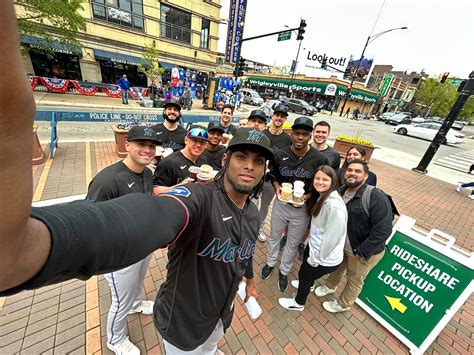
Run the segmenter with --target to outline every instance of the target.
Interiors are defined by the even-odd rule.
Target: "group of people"
[[[220,123],[210,123],[207,128],[195,127],[187,130],[180,126],[181,106],[169,100],[163,111],[164,122],[154,127],[135,127],[130,129],[126,143],[127,157],[98,173],[90,184],[86,200],[38,208],[31,207],[32,193],[31,157],[31,128],[36,106],[23,69],[13,1],[0,2],[0,34],[0,63],[8,63],[10,70],[0,72],[0,147],[4,153],[0,194],[0,298],[76,278],[84,280],[103,273],[111,288],[112,301],[107,324],[107,346],[117,354],[139,354],[139,349],[127,339],[126,316],[131,313],[153,314],[156,328],[162,337],[166,354],[216,354],[218,343],[231,323],[235,297],[242,279],[246,278],[246,299],[258,296],[254,279],[253,259],[263,211],[255,205],[265,190],[278,194],[282,184],[298,180],[304,183],[306,206],[294,206],[275,199],[272,213],[267,260],[261,276],[267,279],[275,266],[284,229],[289,227],[281,261],[278,285],[283,292],[287,287],[287,277],[300,244],[309,229],[309,236],[297,282],[290,283],[299,289],[295,298],[278,300],[282,306],[291,310],[302,310],[315,279],[330,273],[326,283],[315,290],[317,297],[333,293],[346,269],[348,282],[337,300],[322,303],[329,312],[348,311],[355,299],[367,273],[382,258],[384,243],[391,231],[391,214],[389,202],[382,191],[373,187],[367,200],[369,169],[364,159],[348,160],[343,175],[344,185],[338,191],[337,172],[329,163],[338,160],[318,138],[309,144],[312,136],[321,134],[319,127],[331,128],[306,117],[296,118],[289,136],[281,130],[288,114],[285,107],[275,107],[268,129],[266,113],[254,109],[240,128],[232,127],[232,107],[224,107]],[[141,293],[143,280],[152,252],[167,247],[168,254],[167,275],[154,302],[142,299]],[[204,184],[190,183],[189,167],[200,164],[200,160],[213,165],[218,172],[213,181]],[[168,146],[175,152],[159,161],[153,173],[148,167],[156,155],[156,145]],[[219,139],[228,139],[227,145],[221,149]]]

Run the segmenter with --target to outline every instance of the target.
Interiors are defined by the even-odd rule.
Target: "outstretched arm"
[[[32,151],[32,126],[35,109],[35,104],[22,63],[17,26],[17,21],[12,0],[0,1],[0,69],[0,126],[0,176],[1,180],[0,193],[0,290],[11,287],[35,275],[47,259],[51,243],[49,233],[44,224],[29,217],[32,198],[32,175],[31,171]]]

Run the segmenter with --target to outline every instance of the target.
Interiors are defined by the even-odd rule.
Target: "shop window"
[[[35,75],[54,78],[76,80],[81,81],[82,79],[81,71],[78,56],[61,53],[55,53],[54,57],[50,58],[46,55],[40,52],[30,49],[30,56]]]
[[[204,19],[202,19],[201,33],[200,46],[202,48],[208,49],[209,47],[210,26],[210,20]]]
[[[168,38],[177,41],[191,44],[191,14],[187,12],[171,7],[165,5],[161,5],[161,37]]]
[[[144,29],[144,21],[142,0],[92,0],[92,9],[94,18],[117,24],[121,26],[129,27],[143,31]]]
[[[119,63],[114,62],[105,60],[99,60],[101,70],[102,78],[102,82],[105,83],[116,84],[118,80],[123,74],[127,75],[127,79],[128,79],[132,87],[147,87],[147,79],[145,75],[137,70],[139,68],[134,65]]]

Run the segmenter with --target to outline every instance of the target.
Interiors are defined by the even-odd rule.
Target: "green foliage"
[[[14,4],[18,6],[17,14],[18,24],[20,34],[42,38],[46,40],[47,44],[43,46],[39,45],[39,50],[45,52],[52,53],[50,43],[56,41],[68,46],[78,46],[79,42],[75,39],[78,31],[86,31],[86,21],[79,13],[83,8],[83,4],[86,0],[16,0]]]
[[[460,119],[465,120],[468,122],[470,122],[474,121],[474,96],[470,96],[465,105],[459,116]]]
[[[372,142],[369,140],[359,138],[355,137],[339,136],[338,137],[337,135],[336,140],[347,142],[354,143],[358,145],[373,147],[374,146]]]
[[[158,84],[161,84],[161,77],[165,70],[165,69],[159,66],[159,53],[157,47],[156,41],[153,40],[151,45],[146,44],[143,54],[142,60],[142,64],[138,67],[138,71],[144,73],[151,81],[158,80]]]
[[[415,94],[416,101],[426,106],[428,108],[423,113],[427,115],[445,117],[453,105],[457,97],[457,87],[448,83],[441,84],[437,79],[429,78],[424,80],[420,87]]]

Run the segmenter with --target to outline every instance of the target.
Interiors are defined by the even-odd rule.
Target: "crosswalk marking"
[[[458,153],[453,154],[437,160],[436,159],[435,164],[438,165],[443,166],[451,169],[467,173],[471,165],[474,164],[474,150],[469,151],[465,151]]]

